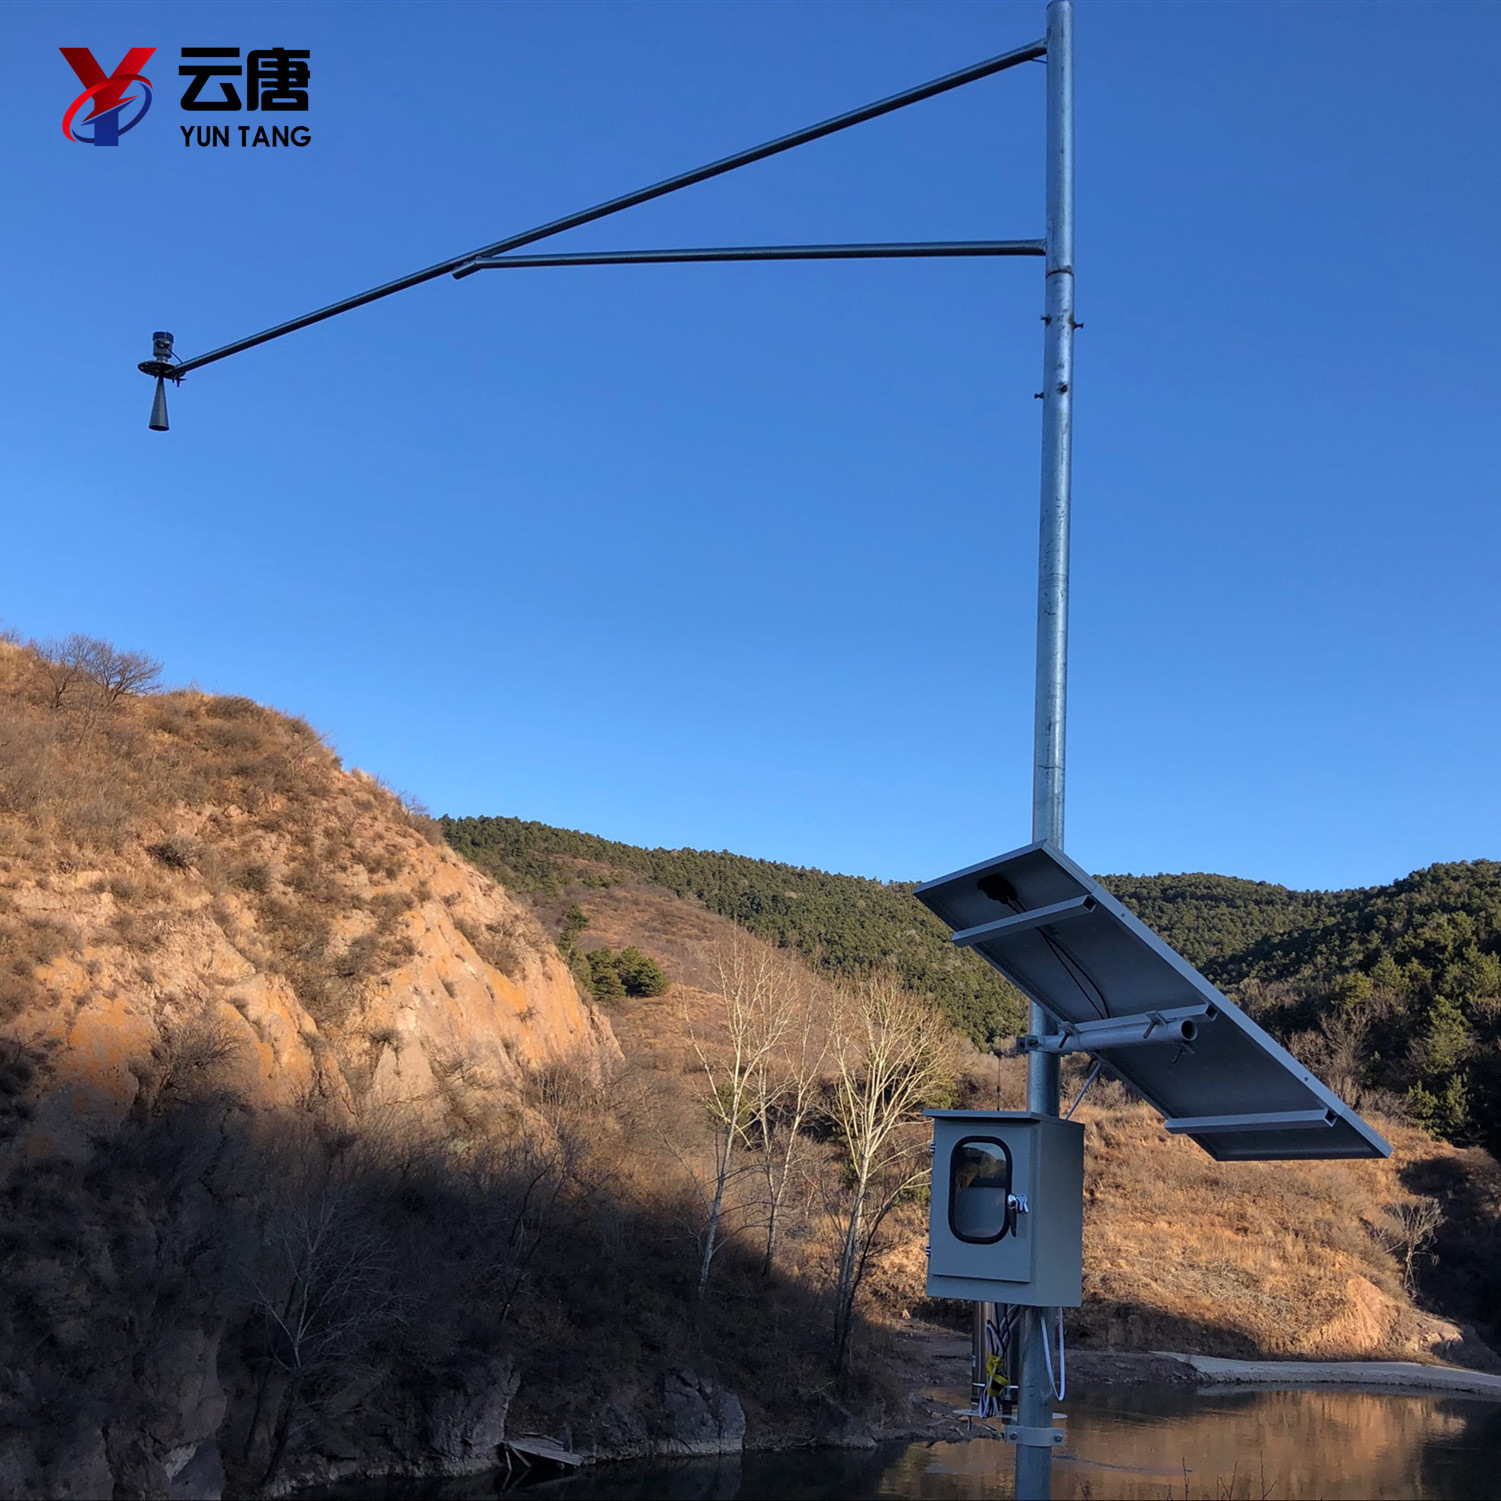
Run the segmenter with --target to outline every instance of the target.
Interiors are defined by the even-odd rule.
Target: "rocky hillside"
[[[366,775],[348,771],[308,725],[240,698],[128,691],[95,670],[106,644],[75,639],[37,650],[0,642],[0,1496],[217,1495],[226,1477],[242,1486],[328,1470],[328,1459],[300,1453],[311,1420],[358,1367],[361,1406],[378,1412],[386,1438],[366,1468],[464,1469],[477,1433],[490,1460],[516,1380],[509,1339],[529,1259],[543,1236],[536,1198],[565,1201],[570,1121],[619,1060],[614,1038],[530,913],[447,848],[431,824]],[[344,1414],[345,1465],[372,1441]]]
[[[716,1163],[700,1061],[722,1051],[712,950],[737,930],[711,917],[680,944],[648,932],[644,946],[680,977],[631,1033],[629,1057],[535,911],[448,848],[433,821],[339,759],[306,723],[239,698],[153,690],[151,663],[94,640],[0,645],[0,1498],[267,1495],[351,1476],[467,1474],[499,1464],[502,1443],[530,1433],[586,1455],[718,1453],[864,1429],[828,1396],[909,1424],[907,1391],[884,1360],[881,1329],[857,1309],[842,1370],[831,1363],[828,1287],[845,1184],[823,1122],[791,1143],[776,1255],[767,1253],[757,1177],[736,1165],[704,1289],[705,1206]],[[752,966],[781,956],[752,940]]]
[[[16,1044],[46,1062],[54,1086],[27,1132],[27,1151],[87,1155],[91,1137],[117,1126],[168,1084],[175,1054],[210,1037],[228,1071],[224,1081],[260,1106],[291,1105],[313,1094],[338,1114],[376,1104],[413,1103],[439,1119],[456,1074],[493,1085],[516,1084],[519,1068],[613,1046],[608,1024],[579,996],[571,975],[529,912],[447,849],[426,818],[411,815],[390,792],[361,772],[347,772],[307,724],[243,700],[183,692],[94,704],[77,684],[56,710],[33,653],[0,645],[0,693],[7,710],[0,758],[0,952],[6,958],[0,1014]]]

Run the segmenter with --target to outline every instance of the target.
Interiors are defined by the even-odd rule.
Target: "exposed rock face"
[[[667,1420],[667,1437],[660,1451],[688,1455],[706,1455],[738,1452],[742,1449],[746,1426],[745,1416],[739,1398],[721,1386],[711,1374],[682,1367],[669,1367],[660,1376],[660,1393]]]
[[[161,1330],[142,1347],[134,1366],[128,1396],[121,1399],[106,1431],[106,1446],[117,1495],[149,1497],[169,1494],[187,1501],[187,1494],[205,1491],[217,1496],[224,1479],[215,1439],[226,1412],[227,1400],[217,1372],[218,1338],[197,1327],[172,1327]]]
[[[593,1435],[595,1452],[611,1457],[627,1458],[651,1453],[651,1444],[647,1427],[636,1412],[622,1402],[611,1402],[604,1405],[599,1412]]]
[[[167,1473],[167,1483],[164,1494],[168,1501],[220,1501],[225,1483],[225,1471],[217,1445],[213,1440],[205,1440],[183,1463],[181,1468]]]
[[[349,909],[333,914],[332,964],[371,939],[376,921],[361,902],[403,906],[382,937],[398,962],[351,982],[338,1015],[316,1019],[288,976],[266,967],[266,939],[254,906],[216,896],[192,870],[166,877],[170,906],[152,916],[159,928],[147,955],[121,938],[119,901],[89,888],[111,878],[107,870],[76,869],[60,891],[19,882],[8,892],[13,908],[40,921],[66,922],[77,946],[38,969],[38,1001],[14,1021],[14,1034],[22,1045],[52,1058],[55,1078],[37,1108],[32,1150],[87,1159],[91,1138],[121,1124],[160,1065],[173,1026],[216,1030],[237,1057],[240,1093],[263,1106],[289,1106],[312,1093],[352,1110],[357,1104],[401,1105],[439,1117],[454,1074],[490,1088],[515,1079],[517,1069],[580,1053],[616,1052],[608,1022],[581,998],[570,972],[535,923],[504,891],[450,853],[397,823],[381,832],[400,849],[397,875],[372,882],[358,864],[349,883]],[[276,842],[245,837],[227,858],[275,857]]]
[[[97,1497],[113,1495],[113,1477],[100,1424],[83,1415],[76,1415],[48,1433],[36,1427],[0,1435],[0,1496],[7,1501],[27,1501],[34,1497],[56,1498],[60,1501],[93,1501]]]
[[[484,1363],[466,1369],[436,1391],[427,1403],[426,1448],[440,1460],[439,1468],[448,1473],[465,1474],[495,1465],[498,1447],[505,1438],[507,1412],[519,1384],[519,1375],[508,1356],[498,1355]]]
[[[821,1398],[816,1416],[813,1442],[818,1446],[845,1449],[870,1449],[876,1447],[876,1442],[868,1427],[842,1406],[826,1396]]]

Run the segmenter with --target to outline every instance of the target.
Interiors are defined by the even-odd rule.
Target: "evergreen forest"
[[[1350,1101],[1404,1114],[1439,1137],[1501,1153],[1501,861],[1436,863],[1389,885],[1335,892],[1306,891],[1213,874],[1100,877],[1107,888]],[[951,948],[946,928],[912,897],[915,883],[885,882],[712,851],[647,849],[512,817],[441,819],[444,834],[454,848],[509,887],[541,897],[636,876],[701,904],[839,979],[871,966],[892,966],[908,987],[933,996],[977,1047],[994,1048],[1024,1028],[1025,1006],[1019,993],[972,954]]]

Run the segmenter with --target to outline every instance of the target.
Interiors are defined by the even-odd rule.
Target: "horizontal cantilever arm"
[[[498,269],[604,265],[721,262],[1019,256],[1044,256],[1047,248],[1042,240],[974,241],[723,247],[572,253],[549,255],[509,255],[468,261],[452,273],[457,280],[481,271]]]
[[[180,363],[173,370],[174,380],[219,360],[454,271],[472,260],[500,255],[773,156],[1014,67],[1046,56],[1046,42],[1040,40],[875,102],[526,231],[402,277]]]

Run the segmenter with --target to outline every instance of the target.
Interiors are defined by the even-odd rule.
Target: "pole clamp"
[[[1065,1429],[1057,1427],[1039,1427],[1008,1423],[1003,1428],[1003,1437],[1007,1443],[1030,1447],[1051,1448],[1063,1444],[1066,1437]]]

